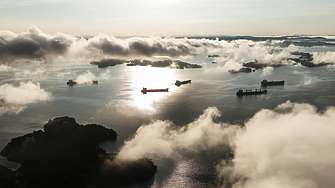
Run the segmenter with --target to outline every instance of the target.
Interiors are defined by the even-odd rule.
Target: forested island
[[[127,63],[127,66],[146,66],[168,68],[184,69],[185,68],[202,68],[202,66],[197,64],[192,64],[178,60],[173,60],[169,59],[156,61],[144,60],[135,59],[135,60],[128,61],[116,59],[102,59],[104,60],[96,61],[91,61],[90,64],[99,66],[97,67],[100,68],[105,68],[111,66],[115,66],[119,64]]]
[[[148,159],[144,158],[133,161],[121,160],[116,160],[116,154],[109,154],[103,149],[99,147],[99,143],[109,140],[116,140],[118,134],[112,129],[108,129],[100,125],[93,124],[83,125],[78,124],[74,118],[65,116],[52,119],[45,124],[43,129],[12,139],[1,152],[1,156],[5,157],[10,161],[21,164],[17,170],[13,171],[4,166],[0,165],[0,188],[12,187],[19,188],[28,188],[32,187],[37,188],[54,188],[62,187],[66,188],[81,187],[99,188],[129,185],[142,182],[151,179],[157,171],[157,167]]]

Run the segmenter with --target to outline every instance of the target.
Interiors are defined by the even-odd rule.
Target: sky
[[[331,0],[237,0],[118,0],[89,0],[79,1],[51,0],[47,1],[37,0],[0,0],[0,30],[8,30],[16,33],[25,31],[33,25],[47,33],[54,34],[58,32],[70,34],[76,36],[105,34],[116,36],[179,36],[234,35],[247,35],[260,36],[301,34],[318,35],[335,35],[335,2]]]

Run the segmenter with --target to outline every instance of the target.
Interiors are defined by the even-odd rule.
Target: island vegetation
[[[299,63],[303,66],[308,67],[316,67],[321,66],[332,65],[335,63],[331,62],[317,62],[319,63],[314,62],[313,54],[302,52],[293,52],[290,54],[295,55],[300,57],[294,58],[289,58],[283,59],[277,62],[267,63],[263,63],[256,60],[252,61],[254,62],[243,63],[244,68],[245,67],[257,69],[263,69],[267,67],[277,67],[291,65],[295,65],[298,63]]]
[[[119,64],[127,63],[127,66],[144,66],[159,67],[174,68],[178,69],[191,68],[202,68],[202,66],[197,64],[192,64],[178,60],[174,60],[168,59],[156,61],[145,60],[141,60],[137,59],[128,61],[116,59],[103,59],[105,60],[97,61],[93,61],[89,64],[96,65],[98,65],[99,68],[105,68],[111,66],[115,66]]]
[[[62,187],[66,188],[81,187],[103,187],[112,187],[139,183],[151,179],[157,171],[157,167],[148,159],[144,158],[132,161],[116,159],[116,154],[109,154],[99,146],[100,141],[115,140],[118,134],[112,129],[108,129],[100,125],[93,124],[83,125],[78,124],[74,118],[65,116],[52,119],[45,124],[43,129],[12,139],[1,152],[1,155],[5,157],[10,161],[18,163],[21,165],[15,172],[3,166],[0,166],[0,187],[3,188],[11,187],[24,188],[34,187],[39,188],[54,188]]]
[[[99,66],[97,67],[100,68],[105,68],[111,66],[115,66],[119,64],[122,64],[126,62],[125,60],[113,59],[102,59],[104,60],[96,61],[91,61],[90,64],[95,65]]]

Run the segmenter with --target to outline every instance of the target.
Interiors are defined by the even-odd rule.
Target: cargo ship
[[[245,91],[241,89],[239,89],[236,93],[237,96],[250,95],[266,94],[267,92],[267,90],[257,89],[248,89],[250,90],[246,89]]]
[[[267,81],[266,79],[261,82],[261,86],[265,86],[280,85],[284,85],[285,81],[284,80],[276,81]]]
[[[191,83],[191,80],[187,80],[183,81],[176,80],[175,85],[178,86],[185,84]]]
[[[72,80],[69,80],[67,83],[67,85],[72,86],[77,84],[78,83]],[[98,81],[96,80],[94,81],[88,83],[97,84],[98,84]]]
[[[145,94],[148,92],[168,92],[169,89],[168,88],[164,89],[148,89],[144,87],[143,88],[141,91],[144,95]]]

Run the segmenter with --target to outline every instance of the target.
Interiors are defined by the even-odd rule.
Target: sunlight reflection
[[[137,66],[135,67],[130,67],[131,69],[130,74],[131,72],[131,90],[133,91],[131,99],[131,104],[138,108],[143,109],[153,110],[152,103],[160,100],[176,90],[176,86],[174,84],[176,80],[175,73],[175,69],[161,68],[156,68],[148,66],[142,67],[144,66]],[[149,92],[146,94],[142,94],[141,91],[145,87],[148,89],[164,89],[169,88],[169,92],[152,92],[154,93]]]
[[[211,175],[214,175],[211,171],[205,164],[197,163],[191,160],[189,161],[184,160],[179,162],[169,177],[163,183],[163,187],[181,187],[179,188],[186,187],[208,187],[208,182],[212,181],[212,179]],[[152,186],[156,188],[156,185]]]

